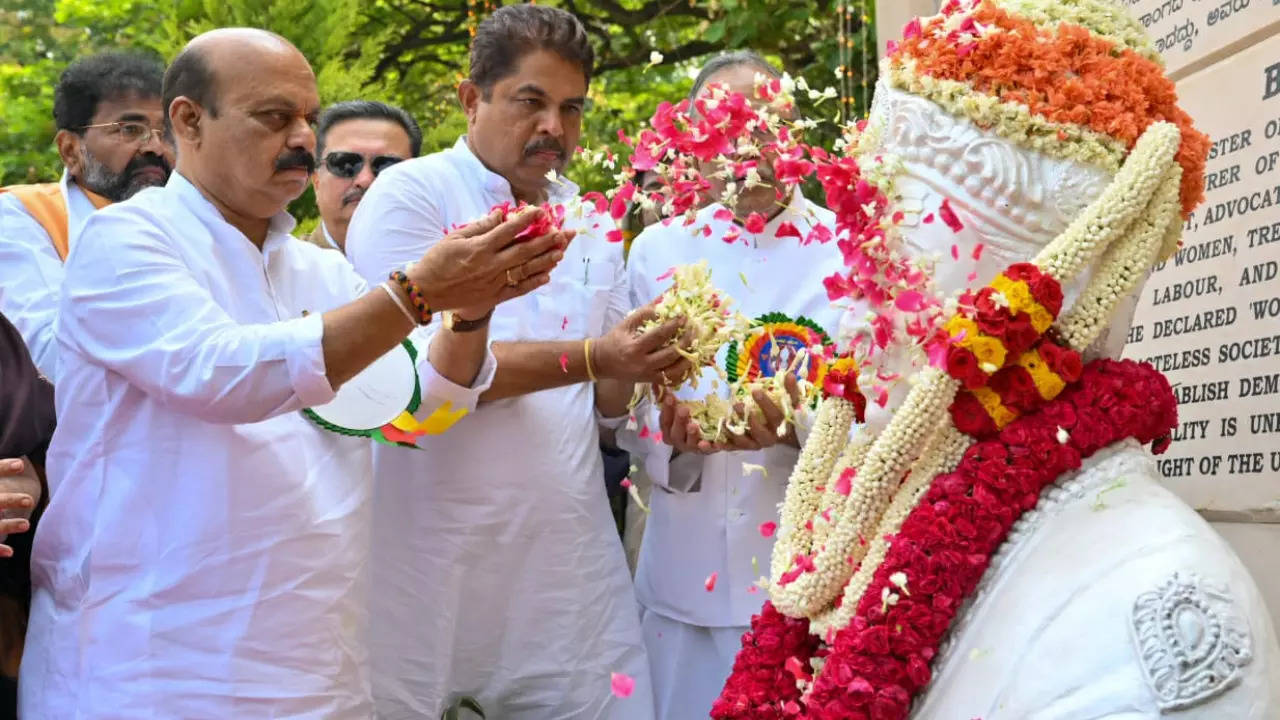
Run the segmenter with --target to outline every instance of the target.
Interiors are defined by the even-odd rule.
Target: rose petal
[[[775,534],[777,527],[777,523],[772,521],[762,523],[759,527],[759,531],[762,537],[768,538],[773,536]]]
[[[713,572],[705,579],[704,586],[707,592],[711,592],[714,590],[718,576],[718,572]]]
[[[635,680],[630,676],[624,673],[613,672],[611,675],[611,688],[612,692],[616,697],[626,699],[634,692]]]
[[[938,212],[941,219],[953,232],[957,233],[961,231],[964,227],[951,206],[948,198],[944,198]]]
[[[559,360],[562,371],[563,372],[567,373],[567,368],[569,360],[567,353],[562,353]]]

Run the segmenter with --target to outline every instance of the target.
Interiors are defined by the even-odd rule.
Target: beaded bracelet
[[[433,313],[419,287],[401,270],[393,270],[388,277],[397,284],[405,291],[418,314],[418,324],[423,326],[428,325],[431,321]]]

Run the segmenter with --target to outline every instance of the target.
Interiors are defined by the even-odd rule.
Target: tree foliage
[[[394,102],[412,112],[424,126],[424,153],[450,146],[466,126],[456,103],[456,85],[466,71],[468,42],[476,24],[496,6],[488,0],[160,0],[5,0],[0,22],[0,184],[55,179],[61,170],[53,147],[52,90],[63,67],[78,56],[107,49],[129,48],[169,59],[195,34],[219,26],[256,26],[276,31],[293,41],[313,62],[323,103],[358,97]],[[836,84],[836,69],[851,58],[853,113],[863,111],[861,83],[874,84],[875,46],[871,0],[848,0],[854,11],[842,20],[849,35],[842,39],[839,0],[778,3],[755,0],[550,0],[551,4],[573,11],[586,26],[598,53],[582,144],[591,148],[616,143],[616,129],[641,126],[660,101],[683,98],[701,60],[711,53],[736,48],[753,48],[818,88]],[[569,171],[585,187],[602,187],[611,180],[597,168],[581,167]],[[833,100],[812,113],[830,119],[839,109]],[[293,209],[304,216],[314,215],[314,206],[305,200]]]

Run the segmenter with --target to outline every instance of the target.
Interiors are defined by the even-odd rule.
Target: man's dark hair
[[[122,52],[105,52],[75,61],[64,70],[55,88],[53,114],[57,129],[84,132],[80,129],[90,124],[101,103],[133,94],[143,97],[161,97],[164,68],[160,62],[145,55]]]
[[[164,74],[162,95],[165,112],[165,125],[167,130],[172,131],[168,110],[177,97],[184,96],[196,102],[213,117],[217,118],[217,111],[215,93],[215,77],[205,54],[201,49],[187,47],[175,58]]]
[[[782,71],[756,52],[749,50],[738,50],[718,55],[706,62],[698,74],[688,95],[691,101],[700,94],[711,77],[723,70],[734,67],[745,66],[755,68],[764,74],[774,78],[779,78],[783,75]]]
[[[317,157],[323,157],[327,136],[332,127],[345,121],[360,119],[385,120],[399,124],[409,137],[411,157],[417,157],[421,151],[422,133],[418,124],[405,110],[382,102],[365,100],[352,100],[333,104],[322,112],[317,123]]]
[[[581,69],[585,80],[589,85],[594,63],[594,51],[580,21],[572,14],[563,10],[542,5],[519,4],[500,7],[479,25],[470,47],[470,81],[480,88],[486,100],[490,98],[493,85],[513,73],[518,63],[527,53],[538,50],[550,50]]]

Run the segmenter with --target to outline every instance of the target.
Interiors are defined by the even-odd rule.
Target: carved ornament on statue
[[[1157,704],[1164,713],[1188,708],[1207,701],[1229,689],[1240,681],[1242,668],[1252,660],[1252,643],[1249,628],[1236,611],[1234,600],[1225,586],[1218,586],[1196,575],[1175,574],[1154,590],[1140,594],[1133,604],[1132,629],[1144,674],[1157,699]]]

